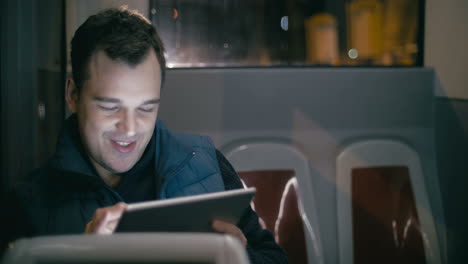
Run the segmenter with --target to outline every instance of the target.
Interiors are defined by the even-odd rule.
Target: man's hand
[[[219,220],[214,220],[212,224],[212,228],[216,231],[220,233],[224,233],[229,234],[235,237],[236,238],[245,246],[247,245],[247,240],[243,233],[236,225]]]
[[[91,221],[87,224],[85,229],[85,233],[106,234],[112,234],[115,229],[119,219],[121,218],[121,216],[126,209],[128,204],[121,202],[113,206],[102,208],[97,209],[94,214]]]

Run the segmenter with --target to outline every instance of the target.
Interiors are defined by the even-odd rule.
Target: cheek
[[[94,112],[87,112],[89,113],[83,117],[82,123],[85,134],[89,141],[97,141],[100,136],[101,135],[105,132],[111,130],[112,124],[112,120],[109,120],[109,119],[99,115],[99,113]]]
[[[154,116],[152,117],[147,119],[142,122],[142,127],[145,132],[149,134],[152,134],[156,123],[156,116]]]
[[[157,109],[154,113],[150,114],[143,115],[139,117],[138,122],[138,127],[140,131],[141,132],[148,133],[148,132],[152,133],[154,129],[156,122],[158,114],[158,110]]]

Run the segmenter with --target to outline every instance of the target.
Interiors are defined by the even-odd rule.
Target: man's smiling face
[[[81,91],[77,94],[73,81],[70,81],[67,90],[67,102],[71,111],[77,114],[81,139],[93,165],[101,176],[126,172],[132,168],[141,157],[152,136],[156,121],[159,107],[161,80],[161,71],[154,51],[150,49],[143,61],[135,66],[131,66],[123,62],[110,59],[104,52],[99,51],[91,57],[88,67],[89,78],[85,81]]]

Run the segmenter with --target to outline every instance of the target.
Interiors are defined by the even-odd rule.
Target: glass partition
[[[169,68],[198,67],[301,66],[307,65],[318,66],[423,66],[423,20],[424,0],[418,0],[223,0],[151,0],[149,16],[158,29],[166,47]]]

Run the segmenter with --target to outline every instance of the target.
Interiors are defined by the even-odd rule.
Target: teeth
[[[116,141],[116,143],[122,146],[127,146],[131,143],[129,142],[124,142]]]

